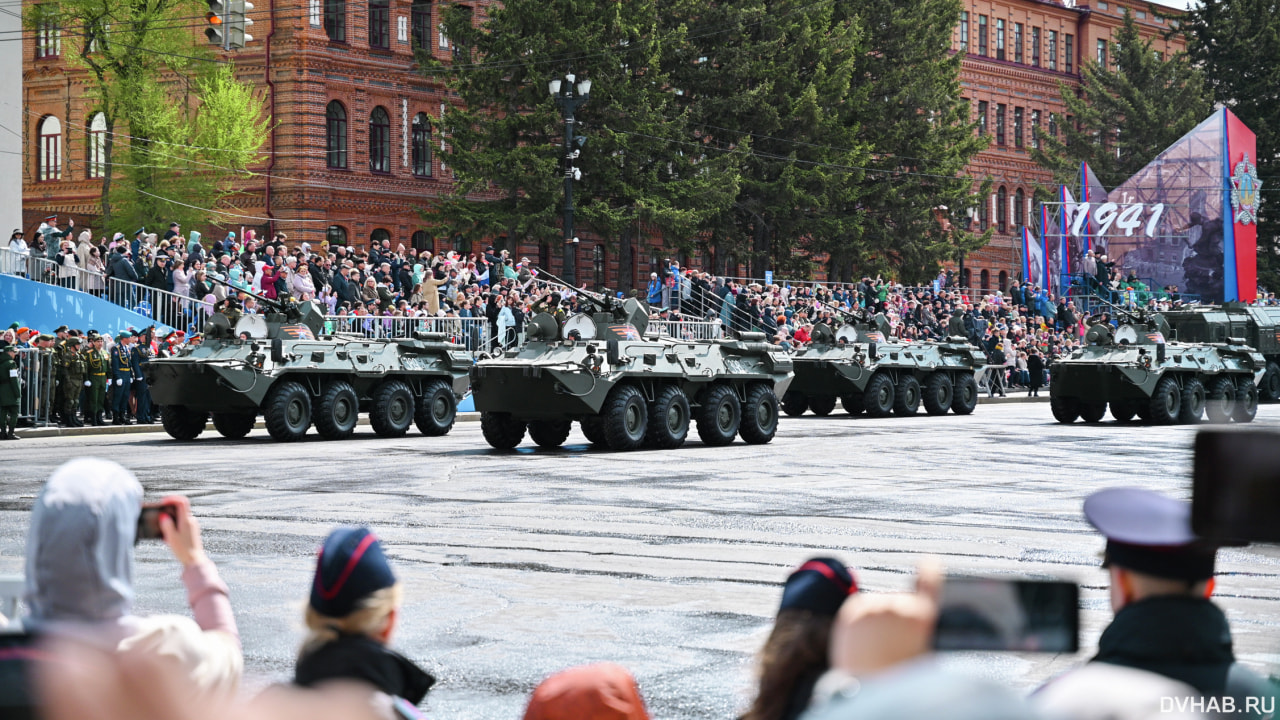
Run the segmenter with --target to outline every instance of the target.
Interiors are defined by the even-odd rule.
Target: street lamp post
[[[562,113],[565,125],[563,146],[564,158],[564,210],[563,225],[564,235],[563,258],[563,271],[565,280],[576,285],[576,250],[578,239],[574,236],[573,221],[574,212],[573,199],[573,181],[581,178],[581,172],[572,163],[578,156],[586,138],[574,136],[575,110],[589,99],[591,79],[584,79],[577,82],[575,95],[575,74],[567,73],[563,81],[557,78],[548,82],[548,89]]]

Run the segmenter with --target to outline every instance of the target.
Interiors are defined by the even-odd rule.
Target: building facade
[[[437,58],[449,60],[455,50],[440,29],[441,0],[264,0],[251,12],[253,42],[233,55],[239,77],[264,89],[274,123],[264,163],[236,200],[237,211],[208,234],[245,227],[286,232],[292,240],[317,246],[323,239],[359,246],[384,239],[433,251],[470,249],[469,238],[439,238],[427,231],[418,209],[452,188],[445,139],[437,126],[449,98],[442,82],[422,76],[416,67],[414,47],[426,48]],[[1108,41],[1121,23],[1125,6],[1166,57],[1182,47],[1161,37],[1169,25],[1140,2],[1096,2],[1094,7],[1046,0],[967,0],[952,40],[955,51],[967,51],[960,74],[967,101],[992,142],[968,167],[972,177],[993,179],[993,193],[973,219],[978,229],[995,228],[993,242],[963,261],[962,278],[969,287],[1002,287],[1021,272],[1019,228],[1030,221],[1034,190],[1051,182],[1050,174],[1030,161],[1035,126],[1052,133],[1065,121],[1058,83],[1078,87],[1084,60],[1105,57]],[[106,127],[87,96],[88,75],[69,66],[64,53],[78,52],[83,37],[79,29],[50,27],[23,34],[23,227],[30,233],[44,216],[75,217],[81,226],[97,217],[105,165],[101,157]],[[602,244],[586,236],[576,249],[579,280],[617,286],[617,258]],[[641,246],[630,264],[638,280],[667,256],[660,248]],[[559,248],[511,247],[558,270]],[[474,0],[474,22],[480,22],[491,0]]]

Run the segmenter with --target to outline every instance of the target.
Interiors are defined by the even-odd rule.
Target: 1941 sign
[[[1072,218],[1070,231],[1073,236],[1079,237],[1083,234],[1085,222],[1092,219],[1093,227],[1089,234],[1102,237],[1108,235],[1114,226],[1117,231],[1123,230],[1125,236],[1133,236],[1138,229],[1143,227],[1145,213],[1145,235],[1152,238],[1166,207],[1163,203],[1151,205],[1139,204],[1127,204],[1123,205],[1113,202],[1104,203],[1094,207],[1088,202],[1076,204],[1073,211],[1068,205],[1068,218]]]

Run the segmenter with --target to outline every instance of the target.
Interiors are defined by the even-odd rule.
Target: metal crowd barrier
[[[209,315],[214,310],[211,305],[203,301],[116,278],[108,278],[105,298],[112,303],[133,311],[156,322],[185,332],[189,335],[201,332]]]
[[[723,337],[723,325],[719,320],[713,321],[679,321],[649,320],[648,328],[658,330],[661,335],[683,340],[711,340]]]
[[[32,348],[19,348],[17,357],[19,374],[22,384],[19,408],[19,420],[26,424],[38,427],[50,424],[52,411],[54,383],[53,355],[51,351]]]
[[[485,349],[489,340],[489,328],[486,318],[376,316],[370,315],[325,315],[326,330],[330,332],[360,335],[369,338],[385,339],[410,338],[417,332],[444,333],[449,341],[465,346],[469,351],[476,352]]]

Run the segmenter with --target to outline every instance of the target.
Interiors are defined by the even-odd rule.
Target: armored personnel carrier
[[[163,406],[162,421],[165,431],[178,440],[192,440],[203,432],[211,414],[215,429],[227,439],[247,436],[261,413],[270,436],[278,441],[299,441],[313,423],[323,439],[345,439],[353,434],[360,412],[367,412],[374,432],[381,437],[402,437],[414,423],[425,436],[447,435],[454,423],[457,403],[467,387],[472,358],[463,346],[445,342],[443,334],[419,333],[410,339],[370,339],[339,334],[322,338],[323,316],[317,303],[276,302],[256,295],[269,312],[230,317],[222,312],[210,316],[201,342],[170,358],[155,359],[143,366],[154,399]]]
[[[1256,383],[1267,369],[1263,356],[1239,340],[1216,343],[1184,343],[1167,341],[1170,327],[1162,315],[1116,309],[1122,319],[1117,329],[1098,321],[1099,316],[1091,317],[1085,345],[1050,365],[1050,393],[1053,416],[1061,423],[1071,423],[1079,417],[1090,423],[1100,422],[1110,405],[1112,416],[1122,424],[1136,418],[1156,424],[1195,423],[1205,414],[1211,422],[1251,422],[1257,413],[1258,393]]]
[[[1269,402],[1280,401],[1280,307],[1247,305],[1243,303],[1232,302],[1219,306],[1190,306],[1161,313],[1171,329],[1169,339],[1181,342],[1202,343],[1226,343],[1232,338],[1237,338],[1263,355],[1266,361],[1266,372],[1258,385],[1260,399]]]
[[[647,332],[648,309],[636,299],[619,300],[578,290],[578,297],[590,304],[592,312],[574,315],[562,323],[546,311],[533,315],[527,327],[527,344],[512,354],[479,359],[471,371],[471,387],[484,438],[494,448],[510,449],[520,444],[526,433],[539,447],[557,447],[565,441],[575,420],[591,443],[612,449],[677,448],[683,444],[692,424],[705,445],[724,446],[740,437],[749,444],[769,443],[775,435],[779,419],[776,392],[785,390],[791,379],[792,362],[786,352],[765,342],[764,333],[739,333],[735,340],[682,341]],[[542,270],[539,276],[568,287]]]
[[[865,411],[870,417],[907,416],[916,414],[922,404],[929,415],[942,415],[950,411],[966,415],[972,413],[977,405],[978,389],[974,374],[986,363],[986,355],[963,336],[963,324],[948,328],[953,335],[944,341],[890,342],[888,321],[881,315],[869,318],[864,314],[854,315],[834,306],[827,306],[854,321],[834,330],[823,322],[814,326],[811,343],[793,356],[795,378],[782,399],[783,411],[796,417],[808,410],[819,416],[831,414],[838,397],[846,412],[854,416]]]

